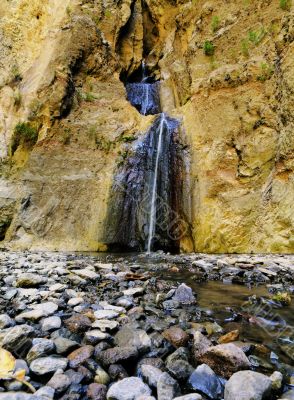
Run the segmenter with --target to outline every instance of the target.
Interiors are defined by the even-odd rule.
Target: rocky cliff
[[[181,122],[180,134],[183,150],[186,154],[187,172],[183,183],[185,220],[189,226],[181,238],[181,250],[186,251],[217,252],[294,252],[294,246],[294,116],[294,44],[294,11],[289,0],[236,1],[218,0],[209,2],[201,0],[62,0],[2,0],[0,7],[0,157],[0,237],[5,247],[60,250],[106,250],[105,229],[113,179],[119,166],[127,159],[134,142],[147,133],[155,117],[142,115],[127,101],[125,83],[136,74],[144,59],[151,77],[160,81],[160,94],[163,110]]]

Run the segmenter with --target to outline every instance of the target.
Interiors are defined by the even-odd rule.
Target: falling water
[[[147,75],[145,63],[143,61],[142,66],[142,73],[140,82],[126,83],[127,98],[133,106],[135,106],[142,115],[153,115],[157,114],[161,112],[160,105],[159,86],[159,82],[155,82],[152,78],[148,77]]]
[[[152,189],[151,206],[150,208],[149,227],[148,241],[147,248],[147,252],[150,253],[152,248],[152,240],[154,236],[155,232],[156,220],[156,204],[157,194],[158,176],[158,172],[159,160],[161,155],[162,143],[163,130],[165,125],[166,125],[166,121],[164,113],[161,114],[161,119],[159,131],[159,136],[158,141],[155,167],[154,174]]]
[[[130,102],[142,115],[157,115],[148,131],[144,136],[140,137],[131,145],[126,145],[128,155],[121,163],[114,178],[107,217],[105,236],[105,243],[115,249],[144,250],[150,253],[156,249],[163,249],[167,251],[173,251],[178,248],[179,242],[178,227],[182,226],[182,198],[183,188],[182,184],[183,170],[182,150],[179,141],[179,122],[161,112],[159,89],[159,82],[155,82],[153,78],[147,75],[145,64],[142,63],[140,81],[126,83],[127,98]]]

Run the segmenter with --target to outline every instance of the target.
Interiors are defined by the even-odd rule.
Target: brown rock
[[[185,346],[188,342],[189,338],[188,334],[180,328],[178,327],[171,327],[163,332],[162,336],[172,344],[176,348]]]
[[[94,352],[94,347],[89,345],[85,346],[84,346],[74,351],[68,355],[69,365],[71,368],[75,368],[79,366],[84,362],[91,357]]]
[[[105,385],[94,383],[93,383],[89,385],[87,391],[87,398],[89,398],[89,400],[105,400],[106,398],[107,389]]]
[[[213,369],[215,373],[224,377],[224,378],[228,378],[234,373],[241,370],[245,370],[250,368],[250,363],[248,359],[242,350],[233,344],[229,343],[227,344],[220,344],[209,348],[200,356],[199,361],[208,365]]]
[[[138,357],[138,352],[136,347],[128,346],[130,347],[124,347],[116,346],[118,347],[111,348],[96,354],[96,357],[97,361],[101,362],[106,366],[113,364],[121,363],[125,363],[136,360]]]
[[[218,339],[218,343],[221,344],[229,343],[234,341],[238,340],[239,336],[239,330],[236,330],[229,332]]]
[[[71,332],[76,333],[81,333],[85,332],[88,328],[91,328],[91,322],[89,318],[88,317],[81,314],[76,314],[64,321],[65,325]]]

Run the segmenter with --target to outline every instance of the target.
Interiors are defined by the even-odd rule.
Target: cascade
[[[126,84],[127,98],[133,106],[135,106],[141,114],[146,115],[154,115],[160,113],[159,84],[160,83],[153,80],[153,79],[147,76],[146,68],[144,61],[142,64],[142,70],[140,80],[139,82],[131,82]]]
[[[156,220],[156,206],[157,188],[157,184],[159,161],[161,155],[162,145],[162,138],[164,126],[167,124],[164,113],[162,114],[159,129],[159,134],[157,147],[156,152],[156,158],[154,174],[152,187],[151,206],[150,208],[149,225],[148,241],[147,248],[147,252],[150,253],[152,248],[152,240],[154,236],[155,232]]]
[[[183,221],[181,207],[183,164],[181,147],[179,141],[179,125],[178,121],[161,112],[159,92],[159,84],[147,75],[146,68],[143,62],[139,82],[131,82],[126,84],[127,98],[143,115],[158,114],[147,133],[136,141],[129,149],[128,156],[120,166],[114,179],[109,206],[106,226],[105,241],[112,248],[124,249],[140,251],[144,250],[149,253],[154,250],[161,249],[168,251],[174,251],[178,249],[179,230]]]

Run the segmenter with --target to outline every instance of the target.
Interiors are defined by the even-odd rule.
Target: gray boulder
[[[225,391],[224,400],[263,400],[267,399],[270,395],[272,382],[268,377],[260,373],[255,372],[247,370],[248,371],[241,371],[234,374],[232,376],[226,384],[225,387]]]

